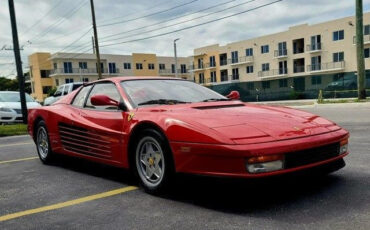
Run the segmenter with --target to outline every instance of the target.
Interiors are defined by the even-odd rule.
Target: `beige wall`
[[[155,54],[146,54],[138,53],[134,53],[132,54],[132,58],[133,72],[134,76],[157,76],[159,75],[158,71],[157,58]],[[141,63],[143,68],[141,69],[137,69],[136,66],[137,63]],[[148,66],[150,64],[154,64],[154,69],[149,69]]]
[[[50,53],[35,53],[31,55],[30,55],[28,59],[28,60],[30,67],[30,79],[32,90],[31,96],[35,98],[35,99],[39,101],[43,101],[46,96],[48,95],[43,93],[43,87],[47,86],[51,87],[53,86],[53,82],[51,78],[41,78],[41,70],[51,70],[52,68],[51,62],[48,60],[50,57]]]

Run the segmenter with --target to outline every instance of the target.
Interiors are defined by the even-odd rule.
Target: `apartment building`
[[[53,54],[47,53],[35,53],[29,56],[30,74],[30,81],[32,89],[32,96],[38,100],[43,101],[47,95],[48,91],[52,88],[62,84],[74,82],[86,82],[93,81],[98,79],[96,58],[96,54],[72,53],[57,53]],[[101,54],[101,63],[102,77],[105,78],[119,76],[175,76],[175,62],[174,57],[157,56],[156,54],[133,53],[132,55],[123,55]],[[185,79],[190,79],[190,74],[188,71],[188,67],[192,60],[190,57],[178,57],[178,76]]]
[[[250,94],[263,92],[267,93],[280,92],[286,90],[304,91],[315,89],[324,89],[329,83],[345,77],[354,77],[357,70],[356,56],[355,17],[348,17],[312,25],[304,24],[291,27],[286,31],[242,41],[230,43],[223,46],[217,44],[194,49],[194,62],[191,70],[194,74],[195,82],[209,86],[214,89],[225,89],[225,84],[235,83]],[[365,63],[366,68],[370,68],[370,13],[365,13],[364,18],[364,25]]]

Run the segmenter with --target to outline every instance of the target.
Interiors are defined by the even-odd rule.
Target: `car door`
[[[74,99],[71,105],[71,120],[59,125],[61,136],[61,140],[66,149],[83,156],[97,158],[105,162],[109,162],[121,165],[126,159],[123,154],[125,144],[124,141],[127,134],[123,132],[125,123],[124,114],[125,112],[115,107],[103,106],[95,106],[91,104],[91,97],[97,94],[103,94],[110,97],[115,100],[120,101],[121,97],[115,85],[110,82],[102,82],[86,86],[81,89]]]

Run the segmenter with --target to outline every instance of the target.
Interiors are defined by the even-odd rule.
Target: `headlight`
[[[3,112],[12,112],[14,111],[10,109],[5,107],[0,107],[0,111]]]
[[[344,139],[346,140],[342,140],[340,143],[340,154],[344,154],[344,153],[348,152],[348,139]]]
[[[275,171],[280,170],[284,168],[284,156],[282,155],[267,155],[265,156],[252,157],[247,160],[247,162],[246,167],[249,173],[261,173]]]

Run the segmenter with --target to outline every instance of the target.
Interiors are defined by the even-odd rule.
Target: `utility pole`
[[[174,40],[174,51],[175,65],[175,77],[178,78],[178,74],[177,61],[177,51],[176,42],[181,38],[178,38]]]
[[[19,89],[21,104],[22,115],[24,124],[27,124],[28,115],[25,94],[25,85],[23,73],[22,68],[22,63],[21,59],[19,43],[17,29],[15,12],[13,0],[8,0],[10,16],[13,40],[13,46],[15,58],[17,72],[17,76],[19,84]]]
[[[96,25],[95,12],[94,8],[94,4],[93,0],[90,0],[91,9],[92,19],[93,26],[94,32],[95,48],[97,63],[97,65],[98,79],[102,79],[101,68],[100,54],[99,49],[98,38]]]
[[[357,59],[357,70],[358,92],[358,99],[366,99],[365,78],[365,74],[364,53],[363,32],[363,5],[362,0],[356,0],[356,37]]]

